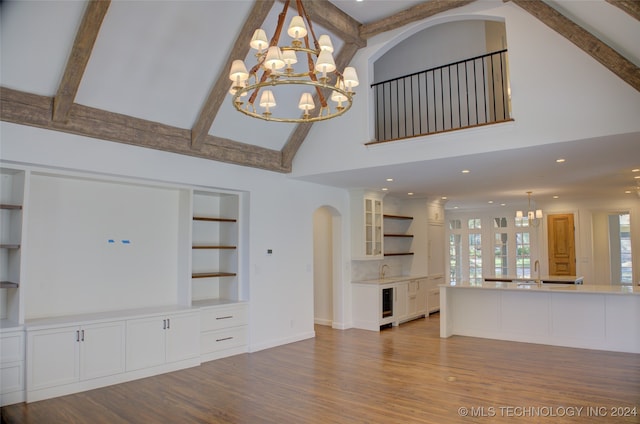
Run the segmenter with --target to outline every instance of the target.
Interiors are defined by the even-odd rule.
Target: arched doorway
[[[313,220],[314,282],[314,324],[333,326],[339,320],[342,278],[340,273],[341,267],[341,254],[342,220],[340,214],[335,208],[328,206],[322,206],[314,212]]]

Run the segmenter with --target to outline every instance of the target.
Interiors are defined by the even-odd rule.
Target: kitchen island
[[[640,353],[640,286],[621,286],[566,284],[544,284],[490,281],[479,283],[444,284],[440,286],[440,335],[444,338],[457,335],[582,348],[636,353]]]

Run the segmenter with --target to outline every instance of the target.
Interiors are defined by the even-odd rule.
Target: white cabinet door
[[[72,383],[79,380],[79,339],[80,335],[78,327],[64,327],[54,329],[33,331],[28,333],[27,344],[27,390],[33,390]]]
[[[428,288],[428,283],[427,279],[420,279],[416,281],[418,286],[417,297],[418,302],[417,309],[417,314],[419,316],[428,314],[427,304]]]
[[[192,313],[172,315],[167,318],[168,322],[166,332],[166,362],[172,362],[199,356],[200,352],[200,317],[197,311]]]
[[[407,303],[408,297],[408,286],[407,282],[403,282],[397,284],[394,288],[394,308],[393,312],[394,320],[396,323],[400,321],[406,320],[408,316],[408,307]]]
[[[153,317],[128,320],[126,324],[126,370],[130,371],[160,365],[165,362],[165,335],[166,319],[161,316],[155,316]]]
[[[125,327],[124,322],[111,322],[84,326],[80,330],[80,378],[81,380],[101,377],[120,373],[125,371]]]
[[[126,370],[129,371],[161,365],[168,362],[173,362],[196,357],[200,354],[200,317],[198,312],[193,312],[136,319],[127,321],[126,334]]]

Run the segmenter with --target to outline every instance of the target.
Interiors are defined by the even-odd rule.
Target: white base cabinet
[[[147,317],[138,319],[128,320],[126,324],[126,371],[132,371],[144,368],[148,368],[182,360],[199,357],[199,345],[200,323],[198,313],[196,311],[187,313]]]
[[[440,311],[440,285],[444,283],[444,275],[438,275],[436,276],[429,276],[427,280],[427,306],[429,314]]]
[[[0,334],[0,406],[3,406],[24,401],[24,374],[25,370],[24,365],[24,332],[20,330],[4,332]]]
[[[29,332],[27,340],[28,351],[27,355],[29,366],[27,370],[27,375],[29,390],[35,390],[72,383],[84,380],[120,373],[124,371],[124,322],[111,322],[98,324],[50,329]]]
[[[109,319],[96,314],[92,316],[80,316],[72,323],[73,316],[60,319],[41,320],[28,324],[26,330],[26,401],[30,402],[92,389],[198,365],[200,364],[200,310],[192,309],[184,312],[125,314]]]
[[[395,326],[405,322],[426,316],[427,312],[427,278],[408,278],[382,284],[378,281],[358,282],[352,282],[353,294],[353,326],[357,328],[378,331],[382,327],[390,325]]]
[[[240,304],[207,307],[203,307],[200,312],[201,322],[201,333],[200,337],[201,355],[202,362],[218,359],[224,357],[247,352],[248,348],[248,306],[245,302]]]

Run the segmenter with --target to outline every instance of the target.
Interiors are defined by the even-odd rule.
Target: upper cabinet
[[[382,209],[383,205],[382,201],[384,195],[374,192],[358,190],[351,192],[351,205],[352,253],[353,259],[379,259],[383,257],[383,216]]]
[[[20,285],[23,274],[23,262],[22,255],[24,240],[23,234],[25,230],[24,221],[25,207],[25,192],[27,188],[26,171],[16,169],[0,168],[0,300],[0,317],[3,327],[9,327],[23,323],[24,319],[20,289]]]
[[[427,216],[429,224],[436,223],[444,223],[445,217],[444,206],[440,200],[432,200],[427,203]]]

